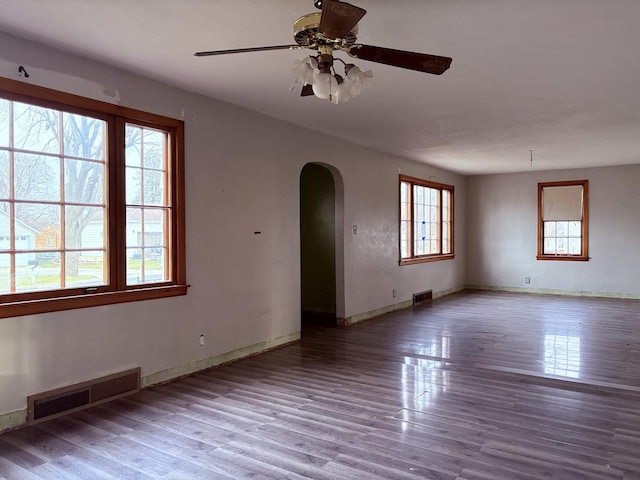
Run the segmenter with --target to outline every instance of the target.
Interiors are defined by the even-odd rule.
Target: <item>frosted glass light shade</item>
[[[329,99],[332,95],[336,93],[338,85],[337,81],[334,76],[329,73],[319,73],[316,77],[312,88],[315,96],[321,99]]]
[[[296,86],[301,85],[313,84],[315,81],[315,77],[318,72],[318,67],[317,60],[314,58],[309,56],[301,60],[294,60],[294,65],[293,70],[294,78],[290,86],[290,90],[293,90]]]
[[[337,88],[331,99],[332,103],[336,104],[345,103],[353,97],[351,90],[351,83],[346,80],[339,84],[338,84]]]

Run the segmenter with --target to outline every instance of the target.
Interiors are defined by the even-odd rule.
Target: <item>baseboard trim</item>
[[[572,296],[577,296],[598,298],[631,299],[640,299],[640,294],[628,294],[609,292],[574,291],[550,289],[535,289],[515,287],[494,286],[474,285],[468,285],[464,288],[468,290],[505,292],[534,294],[547,295]]]
[[[337,317],[337,322],[339,326],[350,326],[363,321],[391,312],[409,307],[413,305],[413,300],[408,300],[399,303],[390,305],[377,309],[344,318]]]
[[[294,333],[224,353],[216,356],[194,361],[189,363],[150,374],[142,377],[142,388],[169,382],[210,368],[268,351],[300,340],[301,336],[300,331]]]
[[[0,414],[0,434],[2,434],[18,428],[26,424],[27,420],[27,409],[26,407],[23,409],[14,411],[2,414]]]
[[[389,305],[381,308],[358,314],[344,318],[337,318],[337,324],[340,326],[349,326],[387,313],[411,307],[413,306],[413,298],[399,303]],[[448,295],[459,292],[465,289],[465,287],[458,287],[450,289],[432,293],[432,299],[436,299]]]

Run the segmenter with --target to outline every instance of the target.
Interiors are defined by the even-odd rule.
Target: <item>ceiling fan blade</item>
[[[360,59],[412,70],[439,75],[443,73],[449,68],[452,61],[452,58],[433,55],[386,48],[366,45],[357,45],[348,50],[349,55]]]
[[[279,45],[277,46],[270,46],[258,47],[235,49],[224,50],[208,51],[203,51],[194,53],[194,55],[199,57],[206,56],[224,55],[228,54],[243,53],[253,52],[274,50],[295,49],[300,47],[297,45]]]
[[[308,84],[305,84],[302,89],[301,92],[300,96],[303,97],[315,95],[314,94],[312,85]]]
[[[362,17],[366,14],[366,10],[348,3],[335,0],[323,0],[322,11],[318,31],[326,37],[332,39],[345,38],[350,31],[354,28]]]

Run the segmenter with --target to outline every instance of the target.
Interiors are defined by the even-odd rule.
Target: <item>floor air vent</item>
[[[427,303],[432,301],[432,290],[428,290],[423,292],[413,294],[413,305],[415,305],[423,303]]]
[[[28,423],[34,423],[53,418],[134,393],[140,390],[140,367],[50,391],[28,396]]]

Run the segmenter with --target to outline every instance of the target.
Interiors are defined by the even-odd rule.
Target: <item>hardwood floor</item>
[[[171,383],[95,408],[0,436],[0,480],[141,479],[349,479],[526,480],[540,479],[583,480],[640,479],[640,301],[478,292],[466,292],[435,300],[433,304],[396,312],[344,329],[321,324],[305,328],[302,342]]]

